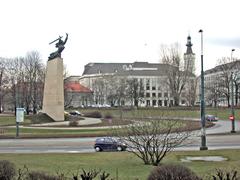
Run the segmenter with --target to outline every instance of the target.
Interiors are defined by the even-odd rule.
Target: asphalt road
[[[52,138],[48,139],[0,139],[0,153],[91,153],[95,152],[93,146],[95,138]],[[218,149],[240,149],[240,133],[235,134],[225,135],[213,135],[216,133],[223,133],[231,131],[231,123],[228,121],[218,121],[214,127],[207,129],[207,146],[209,150]],[[175,150],[199,150],[200,144],[201,144],[200,131],[198,131],[195,136],[193,136],[189,142],[182,146]],[[236,124],[236,130],[240,130],[239,121]]]

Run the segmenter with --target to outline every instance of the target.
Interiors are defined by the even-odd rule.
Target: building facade
[[[84,67],[84,71],[81,77],[72,77],[73,81],[78,81],[81,85],[88,88],[93,94],[92,101],[93,105],[109,105],[114,106],[123,105],[127,106],[158,107],[166,107],[175,105],[177,100],[179,105],[189,105],[193,104],[192,101],[195,101],[195,90],[197,89],[192,87],[195,86],[195,77],[194,73],[195,65],[195,55],[192,50],[191,36],[187,36],[187,49],[185,54],[184,52],[184,66],[178,73],[187,75],[181,78],[178,85],[181,90],[176,101],[176,91],[174,92],[169,84],[169,71],[173,72],[178,69],[174,65],[155,63],[142,62],[124,63],[89,63]]]
[[[240,60],[236,60],[232,61],[231,60],[226,58],[221,65],[219,65],[215,67],[204,72],[205,76],[204,75],[205,83],[205,99],[206,105],[213,106],[218,106],[229,107],[232,103],[235,105],[233,106],[238,106],[240,101],[239,95],[240,81],[240,76],[239,72],[240,68]],[[232,95],[233,96],[233,103],[232,101]]]
[[[114,105],[118,104],[125,105],[132,105],[145,107],[150,106],[154,107],[171,106],[175,104],[172,92],[167,83],[168,79],[167,74],[168,69],[174,68],[167,64],[156,64],[145,62],[135,62],[133,63],[90,63],[86,65],[83,75],[79,79],[81,84],[91,89],[94,93],[94,100],[95,104],[107,104]],[[187,101],[186,95],[187,91],[183,89],[183,93],[180,97],[180,105],[186,105]],[[113,102],[111,96],[113,96],[116,98]],[[192,81],[196,77],[191,76]],[[187,84],[184,89],[188,89],[188,85]]]
[[[85,107],[90,106],[93,102],[93,92],[88,88],[80,84],[79,81],[80,76],[70,76],[64,80],[64,99],[65,99],[64,103],[65,107],[74,107],[72,108]]]

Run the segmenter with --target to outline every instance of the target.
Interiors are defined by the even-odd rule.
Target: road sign
[[[229,120],[233,121],[234,120],[234,116],[232,115],[230,115],[229,118]]]
[[[23,122],[24,120],[24,108],[17,108],[16,111],[16,122]]]

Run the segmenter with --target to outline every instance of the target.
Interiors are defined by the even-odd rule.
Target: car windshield
[[[216,117],[213,115],[207,115],[207,117]]]
[[[109,142],[113,143],[118,142],[118,140],[114,138],[111,138],[108,137],[104,138],[100,138],[96,139],[96,142],[102,142],[100,143],[104,142],[111,143]]]

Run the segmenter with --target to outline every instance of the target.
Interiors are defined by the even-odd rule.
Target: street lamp
[[[200,28],[199,33],[201,33],[201,145],[200,150],[206,150],[209,148],[206,145],[206,137],[205,120],[205,109],[204,92],[204,79],[203,62],[203,30],[201,29]]]
[[[236,49],[232,49],[231,52],[231,59],[230,59],[232,62],[232,57],[233,53],[235,50]]]
[[[230,117],[232,124],[232,128],[231,133],[236,133],[235,128],[235,119],[234,104],[234,91],[233,93],[234,87],[234,83],[233,85],[234,77],[233,77],[234,75],[232,70],[231,75],[231,119]],[[231,52],[231,62],[232,60],[232,55],[235,50],[236,49],[232,49]]]

